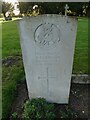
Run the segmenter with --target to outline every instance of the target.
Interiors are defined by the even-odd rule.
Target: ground
[[[88,102],[90,99],[88,96],[89,93],[90,95],[90,85],[73,84],[72,84],[71,87],[69,102],[69,104],[67,105],[61,105],[55,104],[56,108],[55,106],[56,109],[55,110],[58,114],[59,112],[57,111],[63,110],[61,111],[65,111],[65,108],[68,107],[73,110],[77,119],[81,119],[88,120],[89,117]],[[26,83],[21,84],[18,88],[18,92],[17,92],[18,94],[16,99],[13,104],[11,112],[11,120],[12,120],[12,115],[15,111],[18,115],[19,120],[20,119],[22,118],[23,106],[23,105],[28,98],[28,93]],[[57,120],[60,120],[61,116],[57,114]]]
[[[13,106],[17,106],[19,108],[18,106],[22,105],[23,101],[24,101],[28,98],[27,93],[27,92],[24,86],[27,86],[23,83],[25,83],[25,75],[23,65],[21,50],[20,45],[20,40],[17,21],[11,21],[9,22],[3,22],[2,25],[2,43],[3,41],[2,48],[3,66],[2,68],[3,72],[2,79],[3,77],[3,91],[2,89],[3,95],[3,117],[6,118],[10,115],[11,108],[13,112],[14,111],[18,108],[14,107],[13,108],[15,109],[12,109],[12,104]],[[77,37],[75,50],[74,61],[73,69],[73,73],[78,74],[88,74],[88,19],[86,18],[79,18],[78,20],[78,24]],[[84,102],[85,100],[88,101],[85,95],[85,92],[87,95],[87,91],[86,86],[78,85],[72,85],[75,92],[75,89],[78,90],[78,97],[75,96],[75,94],[71,93],[71,97],[70,95],[72,101],[71,102],[73,105],[70,106],[77,108],[75,110],[79,112],[82,118],[81,111],[78,111],[80,109],[86,111],[87,108],[83,108],[83,107],[87,106],[82,103],[82,105],[80,101]],[[23,84],[20,88],[20,89],[25,97],[21,95],[19,91],[17,92],[18,84],[19,86],[22,82]],[[84,95],[84,98],[80,98],[79,95],[79,91],[80,93],[80,94]],[[21,103],[17,102],[20,98]],[[85,117],[87,116],[86,114],[87,112],[84,113]],[[82,107],[79,107],[79,102],[81,106]],[[17,98],[17,93],[18,93],[18,97]],[[82,90],[86,90],[86,92],[84,91]],[[16,97],[16,101],[15,100]],[[14,105],[13,104],[14,101]],[[75,101],[75,105],[74,103]]]

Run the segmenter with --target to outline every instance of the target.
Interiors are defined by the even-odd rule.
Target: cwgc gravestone
[[[23,57],[24,64],[28,89],[29,97],[30,99],[33,98],[41,97],[46,99],[47,101],[57,103],[68,103],[70,88],[72,70],[74,51],[75,43],[77,26],[77,22],[76,18],[67,17],[58,15],[52,15],[48,14],[50,15],[43,15],[35,17],[27,17],[20,21],[19,23],[19,27],[21,39],[21,45]]]

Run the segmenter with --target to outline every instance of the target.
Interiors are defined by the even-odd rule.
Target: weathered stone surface
[[[55,15],[43,15],[41,16],[25,18],[19,22],[19,26],[21,39],[21,45],[23,57],[24,64],[26,76],[27,83],[29,95],[30,98],[42,97],[47,99],[48,101],[56,103],[68,103],[70,87],[71,79],[72,67],[73,63],[73,59],[75,43],[77,26],[77,22],[76,18],[67,17],[63,16]]]

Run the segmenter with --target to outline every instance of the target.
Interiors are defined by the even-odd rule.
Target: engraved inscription
[[[58,54],[56,57],[53,55],[47,55],[49,56],[43,55],[44,56],[40,55],[36,55],[36,58],[37,62],[47,62],[45,63],[50,62],[51,64],[51,60],[53,62],[60,62],[60,56]]]
[[[42,45],[46,45],[50,46],[51,45],[59,42],[60,40],[60,32],[59,28],[55,25],[51,23],[44,23],[40,25],[36,28],[34,35],[34,39],[37,44]]]

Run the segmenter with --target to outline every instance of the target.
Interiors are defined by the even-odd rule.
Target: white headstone
[[[27,18],[25,18],[19,22],[20,33],[21,39],[21,45],[23,57],[24,64],[26,76],[27,86],[28,86],[29,98],[36,98],[40,97],[42,98],[46,98],[47,101],[55,103],[68,103],[70,88],[72,70],[74,51],[75,43],[77,26],[77,22],[76,18],[74,18],[68,17],[67,20],[65,16],[53,15],[52,15],[44,15],[40,16]]]

